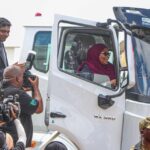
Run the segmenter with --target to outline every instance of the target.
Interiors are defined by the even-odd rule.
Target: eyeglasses
[[[100,54],[103,54],[108,57],[110,56],[110,52],[103,52]]]

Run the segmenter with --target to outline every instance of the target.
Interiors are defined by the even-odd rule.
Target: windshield
[[[150,60],[149,62],[150,56],[149,58],[150,54],[150,43],[149,43],[144,40],[137,38],[138,37],[133,37],[132,40],[133,40],[133,44],[135,59],[136,78],[136,89],[138,93],[146,96],[150,96]]]
[[[150,103],[149,97],[150,95],[150,56],[149,58],[150,54],[150,9],[139,8],[123,7],[115,7],[113,8],[115,15],[116,19],[123,23],[132,33],[132,41],[134,54],[135,62],[135,72],[136,84],[133,88],[126,90],[126,98],[128,98],[137,101],[148,103]]]

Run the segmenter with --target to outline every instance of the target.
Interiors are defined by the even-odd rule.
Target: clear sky
[[[88,19],[98,21],[105,21],[105,19],[110,18],[114,18],[113,12],[112,9],[113,6],[124,6],[137,7],[150,8],[150,0],[0,0],[1,4],[0,5],[0,17],[5,17],[9,19],[12,23],[13,27],[12,25],[10,36],[7,42],[5,43],[9,45],[14,44],[20,46],[20,42],[22,41],[22,27],[24,24],[28,24],[32,23],[35,18],[34,15],[37,11],[42,13],[42,17],[45,21],[46,24],[49,23],[52,25],[53,19],[53,17],[55,13],[60,14]]]

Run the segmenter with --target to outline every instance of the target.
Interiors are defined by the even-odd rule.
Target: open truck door
[[[124,36],[119,37],[115,28],[112,24],[113,21],[109,20],[105,23],[100,23],[92,21],[79,19],[65,16],[55,15],[55,17],[52,34],[52,47],[50,63],[48,87],[47,94],[48,96],[46,106],[45,122],[50,130],[56,130],[63,134],[73,142],[79,150],[97,150],[101,149],[106,150],[120,150],[121,148],[122,131],[123,121],[123,114],[125,110],[125,95],[123,91],[121,74],[126,72],[126,70],[122,71],[120,69],[120,56],[119,43],[118,45],[119,38],[124,38]],[[96,76],[92,81],[78,75],[77,69],[81,63],[85,62],[88,49],[94,44],[103,42],[109,49],[110,53],[109,62],[114,65],[117,83],[115,87],[112,87],[107,76],[99,76],[99,82]],[[126,77],[122,80],[128,82]],[[74,55],[72,51],[69,50],[74,49]]]
[[[124,24],[132,33],[131,35],[126,34],[126,50],[127,56],[128,66],[134,65],[135,70],[129,70],[129,74],[134,78],[136,82],[134,86],[134,84],[129,84],[128,90],[126,90],[126,107],[124,117],[123,133],[122,146],[122,150],[125,150],[130,149],[131,145],[134,145],[140,141],[139,125],[139,121],[143,118],[149,116],[150,116],[150,63],[149,59],[150,53],[150,9],[135,8],[123,7],[115,7],[114,10],[115,15],[117,19],[118,20]],[[132,55],[128,52],[132,50],[134,54],[134,59],[132,60],[129,59],[130,55]]]

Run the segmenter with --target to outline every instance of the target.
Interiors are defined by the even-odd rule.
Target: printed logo
[[[35,106],[37,105],[37,100],[36,99],[32,99],[30,102],[30,105]]]

